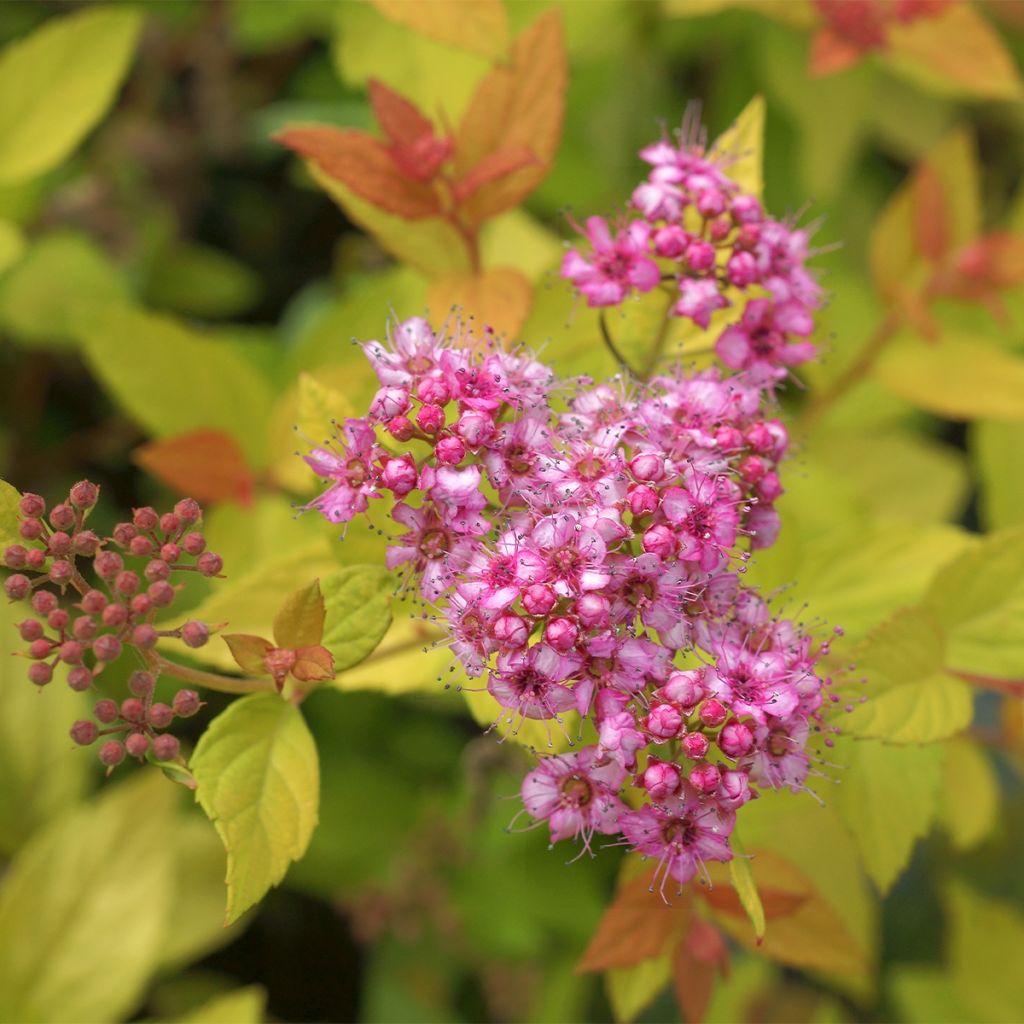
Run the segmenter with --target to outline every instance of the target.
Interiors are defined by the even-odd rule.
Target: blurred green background
[[[339,545],[334,528],[292,512],[313,486],[294,454],[303,373],[357,409],[374,388],[349,340],[379,337],[389,312],[422,313],[432,259],[402,263],[334,203],[272,135],[290,123],[311,122],[375,130],[366,84],[374,76],[412,99],[440,125],[455,123],[492,58],[424,36],[371,3],[324,0],[167,0],[131,6],[41,2],[0,4],[0,43],[11,45],[86,9],[110,19],[70,33],[46,58],[0,59],[0,475],[22,490],[54,495],[84,476],[102,483],[110,523],[129,507],[176,499],[176,479],[141,469],[140,445],[210,427],[228,434],[243,456],[237,495],[214,494],[206,533],[227,564],[226,597],[210,606],[207,580],[196,580],[189,599],[259,625],[288,591],[334,563],[379,560],[384,541],[360,525]],[[999,564],[1003,531],[1024,525],[1024,197],[1024,106],[1016,66],[1024,56],[1024,4],[969,4],[971,32],[874,49],[834,75],[811,75],[811,51],[837,13],[831,4],[512,0],[504,6],[513,35],[551,6],[564,18],[569,69],[563,137],[550,173],[521,208],[489,221],[482,238],[486,263],[516,268],[532,286],[521,335],[557,367],[599,375],[612,369],[588,317],[556,279],[569,216],[613,215],[644,171],[636,153],[697,100],[712,139],[759,93],[766,99],[764,174],[767,209],[815,222],[821,280],[832,295],[818,337],[825,356],[784,399],[799,444],[787,469],[782,541],[752,571],[768,587],[795,581],[794,600],[850,634],[842,659],[891,614],[922,600],[938,570],[961,552],[980,551],[981,567]],[[573,971],[614,889],[618,850],[567,866],[540,831],[506,834],[527,754],[480,732],[461,699],[433,682],[446,662],[410,656],[368,662],[304,704],[321,752],[322,817],[310,851],[263,904],[226,933],[221,927],[223,851],[185,794],[143,772],[101,789],[88,754],[66,748],[77,695],[52,687],[39,696],[0,660],[0,859],[22,864],[21,887],[44,893],[56,875],[84,894],[73,921],[54,920],[25,893],[0,895],[0,979],[35,979],[18,1011],[40,1020],[541,1021],[679,1018],[663,963],[602,978]],[[1019,684],[977,689],[972,720],[932,743],[837,750],[840,797],[824,782],[825,811],[804,795],[751,807],[751,831],[801,864],[857,939],[861,966],[847,973],[736,950],[730,980],[720,983],[709,1016],[720,1021],[1015,1020],[1022,1014],[1024,732],[1019,695],[1024,669],[1024,570],[1011,579],[978,674]],[[921,283],[948,279],[966,247],[998,231],[997,269],[967,293]],[[902,326],[883,358],[850,373],[888,315]],[[941,197],[907,180],[930,159]],[[923,242],[938,219],[953,239],[937,254]],[[394,643],[409,639],[407,610],[397,610]],[[138,34],[118,18],[132,9],[142,15]]]

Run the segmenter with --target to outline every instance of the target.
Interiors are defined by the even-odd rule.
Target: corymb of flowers
[[[738,811],[763,788],[803,790],[811,771],[808,736],[829,734],[820,714],[828,681],[816,669],[828,647],[773,611],[761,595],[742,581],[749,552],[772,545],[778,534],[779,466],[790,441],[774,405],[789,368],[814,356],[809,337],[822,292],[806,268],[807,232],[766,215],[759,201],[729,178],[730,159],[704,145],[686,122],[677,142],[665,138],[641,151],[651,169],[615,230],[598,216],[585,221],[586,242],[567,251],[561,271],[591,306],[615,306],[657,287],[671,292],[670,314],[707,329],[716,312],[718,367],[637,378],[628,373],[603,383],[559,377],[524,349],[504,346],[456,326],[436,334],[424,319],[409,319],[363,347],[381,385],[365,417],[338,424],[332,445],[314,448],[305,459],[330,486],[310,504],[333,523],[347,523],[379,498],[392,498],[397,534],[387,553],[389,568],[405,567],[436,614],[466,675],[478,678],[503,709],[499,722],[515,731],[526,719],[543,721],[569,743],[569,753],[543,755],[521,783],[526,814],[549,828],[552,841],[577,840],[590,851],[597,833],[655,860],[660,891],[692,880],[705,862],[731,860],[730,838]]]

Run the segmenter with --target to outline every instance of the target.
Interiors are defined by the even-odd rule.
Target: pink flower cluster
[[[371,498],[392,498],[391,517],[400,529],[387,554],[390,568],[405,567],[446,628],[452,648],[468,676],[482,678],[513,730],[528,719],[544,721],[582,749],[543,758],[522,784],[527,814],[548,825],[552,841],[607,835],[658,861],[661,881],[688,882],[706,860],[728,861],[736,812],[763,787],[802,790],[811,768],[806,746],[811,730],[822,730],[823,681],[815,668],[825,650],[741,581],[749,552],[773,544],[778,532],[779,463],[789,446],[786,428],[769,411],[775,388],[789,366],[812,355],[810,344],[789,339],[808,335],[820,292],[804,268],[806,236],[764,216],[757,200],[743,193],[702,150],[661,142],[643,152],[654,169],[632,199],[641,216],[615,237],[599,218],[587,222],[593,253],[569,252],[562,270],[595,305],[615,304],[670,277],[679,294],[672,311],[707,327],[711,313],[747,293],[742,313],[717,339],[717,353],[727,368],[660,375],[645,383],[562,381],[526,352],[460,334],[436,334],[422,318],[395,325],[387,342],[363,346],[381,383],[367,416],[341,424],[331,445],[314,449],[306,461],[330,486],[310,505],[338,524],[367,511]]]
[[[716,352],[727,368],[746,371],[761,381],[782,379],[790,367],[812,358],[815,349],[806,339],[813,329],[812,311],[821,304],[821,290],[804,266],[808,255],[808,233],[766,216],[757,197],[744,192],[727,174],[727,161],[684,136],[679,146],[665,139],[646,147],[640,155],[652,167],[647,179],[634,190],[631,202],[632,218],[615,235],[604,218],[590,217],[585,224],[588,250],[570,249],[563,260],[562,273],[596,307],[619,305],[633,292],[646,293],[662,284],[676,298],[670,312],[707,329],[714,313],[734,306],[739,310],[717,337]]]

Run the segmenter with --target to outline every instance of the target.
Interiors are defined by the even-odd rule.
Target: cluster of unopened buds
[[[764,215],[758,201],[729,180],[725,166],[684,135],[680,146],[663,140],[642,153],[655,169],[632,198],[640,217],[614,237],[602,220],[587,222],[593,253],[569,252],[562,272],[596,305],[612,305],[670,278],[679,292],[670,311],[707,327],[711,314],[748,291],[745,305],[717,338],[717,353],[730,371],[670,372],[647,381],[563,381],[523,350],[509,349],[460,329],[437,335],[422,318],[396,324],[388,340],[363,346],[382,384],[366,417],[337,424],[333,441],[310,452],[306,461],[330,486],[309,505],[337,524],[367,511],[371,498],[392,497],[391,517],[401,530],[387,551],[390,568],[407,567],[441,623],[466,674],[482,678],[512,730],[526,719],[542,720],[574,746],[584,734],[570,716],[592,722],[592,742],[571,753],[543,756],[521,786],[526,811],[558,840],[605,834],[658,861],[661,881],[687,882],[706,860],[728,860],[736,811],[763,787],[802,790],[813,768],[806,747],[810,731],[828,732],[821,715],[825,685],[815,666],[826,650],[741,581],[749,551],[772,544],[778,533],[779,462],[789,446],[786,428],[771,412],[775,389],[791,365],[814,354],[807,341],[820,291],[804,267],[806,235]]]
[[[28,679],[41,688],[52,681],[59,666],[65,666],[68,687],[78,692],[95,691],[97,676],[127,654],[143,666],[128,677],[129,696],[120,702],[104,697],[95,704],[92,719],[76,721],[70,730],[74,742],[88,746],[102,739],[98,757],[110,770],[129,756],[171,762],[179,757],[179,740],[165,731],[179,717],[191,717],[202,705],[196,691],[181,688],[167,704],[155,700],[156,683],[164,661],[155,649],[162,638],[174,637],[192,649],[206,645],[212,631],[205,623],[193,619],[168,630],[155,622],[173,605],[179,589],[170,581],[174,573],[195,572],[211,578],[222,572],[222,558],[206,549],[206,540],[198,528],[202,510],[195,501],[186,498],[162,516],[150,507],[135,509],[131,521],[117,524],[109,537],[101,537],[88,527],[88,518],[100,495],[97,485],[85,480],[72,487],[67,500],[47,509],[44,499],[35,493],[22,495],[19,506],[21,543],[10,545],[2,552],[3,564],[12,571],[3,584],[8,599],[29,603],[33,615],[17,624],[22,641],[27,644]]]

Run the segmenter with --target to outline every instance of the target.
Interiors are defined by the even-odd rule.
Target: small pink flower
[[[680,297],[673,308],[675,315],[690,318],[700,327],[707,328],[713,313],[728,306],[729,302],[721,293],[716,282],[711,278],[698,279],[685,276],[680,282]]]
[[[561,273],[583,293],[592,307],[620,304],[632,289],[645,293],[654,288],[660,280],[660,272],[656,263],[647,255],[648,248],[649,226],[643,221],[632,221],[617,237],[613,236],[606,221],[599,217],[589,217],[586,223],[586,234],[592,248],[591,259],[587,259],[574,249],[568,251],[563,260]]]
[[[572,690],[563,684],[576,673],[577,663],[574,659],[562,655],[546,644],[537,644],[526,650],[516,650],[500,654],[488,680],[488,691],[502,706],[513,710],[523,718],[540,719],[552,719],[576,706]]]

